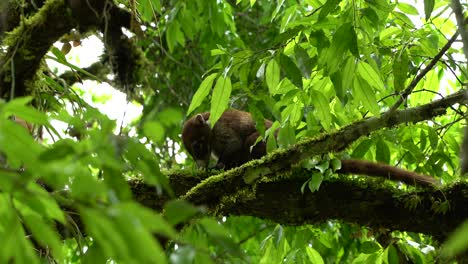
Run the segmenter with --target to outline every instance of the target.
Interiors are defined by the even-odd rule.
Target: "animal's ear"
[[[202,114],[197,114],[196,119],[197,123],[201,125],[202,125],[206,124],[206,120],[203,118]]]

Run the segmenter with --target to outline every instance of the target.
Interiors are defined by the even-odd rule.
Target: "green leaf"
[[[157,233],[173,239],[176,237],[176,232],[172,225],[158,213],[135,202],[125,202],[117,205],[108,212],[112,213],[116,210],[119,210],[132,217],[135,217],[149,233]]]
[[[64,214],[62,210],[59,206],[56,200],[51,197],[49,193],[42,188],[35,182],[28,183],[28,193],[22,192],[16,192],[15,197],[16,201],[20,203],[18,206],[23,214],[34,214],[39,215],[48,219],[52,219],[59,222],[63,224],[66,222]],[[30,193],[34,193],[36,195],[31,195]]]
[[[214,81],[218,74],[217,73],[213,73],[204,79],[197,90],[192,99],[191,103],[187,112],[187,116],[188,115],[199,106],[200,106],[203,101],[208,95]]]
[[[249,111],[255,123],[256,128],[260,135],[261,136],[263,136],[265,133],[265,128],[266,130],[265,123],[265,119],[262,112],[259,110],[255,104],[249,104]]]
[[[182,223],[188,220],[192,217],[199,213],[199,210],[189,203],[183,200],[171,200],[165,204],[164,215],[167,220],[171,225],[175,225],[181,223]]]
[[[320,11],[319,16],[319,20],[321,20],[325,18],[328,14],[336,9],[341,1],[342,0],[327,0],[327,2],[323,5],[321,10]]]
[[[356,60],[354,57],[350,56],[347,60],[343,70],[342,77],[343,77],[342,84],[345,90],[347,90],[351,88],[353,84],[353,81],[356,68]]]
[[[367,63],[363,61],[359,61],[357,67],[357,72],[360,77],[364,80],[373,88],[378,91],[384,89],[384,85],[378,72],[374,70],[372,66]]]
[[[283,242],[285,237],[284,230],[283,226],[279,224],[276,226],[271,234],[272,235],[274,239],[274,243],[275,247],[279,247],[282,242]]]
[[[32,233],[36,241],[45,248],[50,248],[54,257],[55,261],[59,262],[59,263],[64,261],[64,256],[62,250],[62,241],[59,236],[57,232],[50,223],[46,223],[44,217],[38,214],[28,214],[23,216],[23,218],[28,228]]]
[[[276,140],[274,136],[269,136],[267,139],[267,153],[269,153],[277,149],[277,144]]]
[[[200,221],[200,223],[206,233],[210,239],[212,239],[214,243],[222,248],[226,251],[233,256],[238,257],[242,259],[246,258],[245,252],[241,249],[239,244],[234,241],[227,230],[215,220],[209,218],[205,218]]]
[[[181,246],[183,247],[178,247],[177,250],[173,251],[170,256],[170,262],[174,264],[183,264],[200,263],[198,262],[194,262],[197,251],[191,246]]]
[[[330,107],[330,103],[324,95],[319,91],[315,90],[311,90],[310,93],[311,100],[313,105],[314,105],[315,112],[314,112],[316,117],[320,122],[323,127],[326,131],[330,131],[332,124],[332,116]]]
[[[314,192],[318,190],[323,180],[323,174],[318,172],[314,172],[311,178],[311,179],[308,184],[309,190],[312,192]]]
[[[271,18],[271,22],[275,19],[278,13],[283,5],[285,0],[277,0],[277,4],[275,9],[273,13]]]
[[[292,19],[291,18],[296,16],[298,8],[298,5],[290,5],[284,12],[282,15],[282,17],[280,25],[280,32],[283,33],[290,25],[292,21]],[[290,26],[293,27],[294,27],[294,25]]]
[[[363,105],[365,109],[369,111],[375,116],[379,116],[380,114],[380,109],[377,102],[374,91],[371,88],[366,81],[365,81],[360,77],[354,79],[354,92],[356,99],[358,99]]]
[[[323,258],[322,257],[319,252],[312,248],[313,247],[307,246],[306,247],[306,252],[309,259],[310,263],[319,264],[323,264],[324,262]]]
[[[161,11],[161,5],[160,0],[151,0],[150,4],[151,2],[152,11],[154,6],[154,8],[159,13],[161,13],[162,9]]]
[[[278,133],[278,137],[277,141],[279,146],[282,148],[284,148],[290,145],[292,145],[296,143],[295,129],[291,125],[288,121],[280,130]]]
[[[293,84],[300,88],[304,87],[303,86],[302,80],[302,76],[301,72],[297,66],[290,57],[287,56],[282,53],[280,55],[280,65],[286,76]]]
[[[86,71],[79,67],[68,62],[63,58],[59,57],[54,57],[47,55],[43,56],[47,59],[50,59],[62,64],[75,70],[89,77],[94,80],[102,82],[104,81],[92,74],[87,71]],[[52,51],[56,49],[54,46],[52,49]]]
[[[413,139],[408,139],[401,142],[401,147],[405,150],[409,151],[412,155],[418,159],[422,159],[424,156],[419,147],[418,147],[414,144]]]
[[[329,161],[325,160],[315,166],[315,168],[319,170],[322,174],[323,173],[328,169],[331,167],[330,166]]]
[[[102,248],[96,243],[92,243],[88,248],[83,254],[80,260],[83,264],[85,264],[106,263],[108,259],[103,252]]]
[[[310,78],[311,73],[313,68],[316,66],[317,62],[317,56],[310,57],[306,49],[305,49],[299,45],[294,46],[294,52],[296,59],[298,67],[301,71],[302,75],[306,77],[306,78]]]
[[[143,21],[149,22],[153,21],[154,13],[154,9],[156,9],[160,14],[161,12],[161,6],[159,0],[139,0],[137,6],[138,10],[142,17]]]
[[[427,127],[428,134],[430,145],[432,149],[436,149],[438,145],[439,139],[439,137],[435,129],[431,127]]]
[[[226,54],[226,51],[221,49],[212,49],[211,52],[211,56],[214,56]]]
[[[157,114],[157,120],[163,125],[167,127],[170,126],[174,126],[174,125],[178,126],[180,125],[180,121],[183,120],[183,114],[180,108],[169,107],[164,109]]]
[[[290,104],[282,111],[281,116],[282,120],[284,120],[284,122],[289,121],[293,127],[297,127],[302,118],[302,114],[303,108],[302,104],[295,102],[294,102]]]
[[[38,157],[42,148],[34,140],[26,129],[18,124],[11,120],[0,119],[0,140],[1,151],[7,156],[9,164],[14,167],[19,167],[20,165],[24,165],[37,173],[41,170],[42,166],[38,162]]]
[[[180,26],[177,20],[173,20],[168,26],[167,28],[166,35],[166,41],[170,52],[174,52],[175,45],[178,43],[182,45],[183,47],[185,44],[185,40],[184,35],[180,28]]]
[[[306,185],[307,187],[311,179],[309,178],[308,180],[303,183],[300,189],[302,195],[303,194],[304,194],[305,189]]]
[[[287,93],[292,91],[295,90],[298,92],[299,92],[298,88],[288,79],[287,78],[283,78],[280,82],[277,87],[277,89],[273,95],[278,94],[287,94]]]
[[[394,60],[393,67],[394,83],[394,87],[395,91],[402,91],[405,87],[405,81],[406,81],[409,68],[409,58],[406,50],[402,50],[395,58]]]
[[[425,18],[427,22],[430,18],[432,12],[434,8],[435,2],[434,0],[424,0],[424,4]]]
[[[394,10],[393,12],[392,10],[392,15],[395,16],[396,20],[397,23],[408,30],[411,30],[415,28],[415,26],[414,24],[409,17],[405,14]]]
[[[217,80],[216,84],[213,91],[211,105],[210,122],[210,126],[213,127],[224,112],[227,108],[231,92],[232,87],[231,85],[231,81],[229,77],[223,78],[225,77],[220,76]]]
[[[164,141],[165,137],[165,132],[164,128],[159,122],[153,121],[148,121],[143,124],[143,131],[146,137],[147,137],[156,143],[161,143]]]
[[[364,156],[373,144],[373,141],[369,139],[364,139],[366,140],[362,140],[359,144],[353,151],[351,155],[351,157],[356,158],[360,158],[364,157]]]
[[[280,80],[280,69],[278,63],[273,58],[268,64],[266,68],[266,80],[269,90],[272,95],[276,94],[277,87]]]
[[[388,146],[383,139],[379,139],[376,144],[376,157],[377,161],[389,164],[391,155],[390,150]]]
[[[391,245],[386,249],[387,253],[387,263],[390,264],[399,264],[399,259],[398,252],[395,247],[394,245]]]
[[[441,255],[447,257],[452,257],[456,256],[461,253],[466,251],[468,248],[468,220],[465,220],[461,225],[456,228],[448,238],[445,242],[442,248]]]
[[[167,263],[166,259],[161,247],[156,241],[152,233],[154,228],[161,228],[160,225],[163,224],[162,217],[158,217],[150,210],[134,203],[127,203],[107,208],[81,208],[80,213],[89,233],[93,238],[93,243],[98,243],[104,254],[118,262],[159,263]]]
[[[330,79],[333,84],[333,85],[335,92],[336,95],[341,102],[341,103],[345,104],[347,101],[347,90],[344,89],[342,83],[343,78],[342,76],[342,72],[338,71],[337,71],[331,75],[330,78]]]
[[[330,160],[330,167],[332,168],[333,172],[334,172],[341,169],[342,166],[341,161],[342,160],[334,158]]]
[[[130,258],[130,254],[129,249],[125,240],[121,235],[121,232],[117,232],[118,229],[114,229],[114,225],[103,212],[95,209],[88,208],[84,208],[80,210],[80,215],[86,227],[88,232],[96,241],[95,243],[99,244],[102,249],[103,253],[107,256],[120,256],[120,258]]]
[[[59,49],[57,47],[53,46],[51,49],[52,54],[57,58],[57,60],[64,62],[68,61],[67,60],[64,53]]]
[[[49,162],[55,160],[61,160],[66,158],[69,156],[76,154],[75,145],[76,147],[76,142],[70,139],[63,139],[54,143],[50,148],[45,151],[41,153],[39,157],[41,161]]]
[[[18,117],[28,122],[42,125],[49,126],[49,123],[47,115],[27,105],[33,99],[30,97],[25,97],[21,98],[17,98],[5,104],[1,112],[4,117],[8,117],[13,116]]]
[[[405,13],[411,15],[419,15],[417,8],[407,3],[398,2],[397,6],[398,8],[399,9]]]
[[[343,64],[345,53],[349,50],[355,57],[359,58],[359,53],[358,49],[356,31],[355,33],[354,26],[350,23],[345,23],[338,28],[333,36],[332,44],[324,53],[319,60],[320,64],[325,64],[330,75],[339,70],[339,67]]]
[[[360,248],[362,253],[368,254],[372,254],[372,253],[376,252],[381,249],[381,247],[378,243],[371,241],[366,241],[361,244],[361,248]]]
[[[427,143],[427,137],[425,132],[422,128],[420,131],[420,147],[421,151],[424,151],[426,147]]]

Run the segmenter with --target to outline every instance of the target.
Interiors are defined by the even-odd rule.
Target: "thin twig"
[[[450,47],[457,38],[459,34],[458,30],[452,37],[444,46],[440,51],[431,61],[416,77],[401,94],[400,97],[396,103],[392,106],[388,112],[389,115],[394,112],[395,112],[402,103],[406,100],[409,95],[419,82],[436,64]]]

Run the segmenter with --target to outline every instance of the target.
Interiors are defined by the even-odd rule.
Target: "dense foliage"
[[[467,114],[466,99],[455,102],[442,112],[415,124],[391,114],[425,105],[463,90],[466,68],[461,41],[456,42],[457,22],[448,1],[420,1],[306,0],[302,1],[232,0],[211,1],[123,0],[110,1],[122,14],[104,8],[98,23],[87,17],[85,0],[51,0],[41,1],[11,0],[0,4],[1,44],[0,121],[0,240],[0,262],[38,263],[44,260],[61,263],[328,263],[430,263],[463,250],[467,244],[468,228],[458,231],[446,248],[441,246],[447,238],[383,228],[373,228],[343,221],[335,216],[322,223],[291,226],[252,216],[223,216],[210,206],[189,204],[175,187],[170,176],[183,174],[198,179],[208,177],[204,172],[198,172],[191,158],[184,159],[180,136],[183,120],[195,113],[210,110],[213,124],[228,107],[250,111],[257,122],[266,118],[274,120],[273,129],[258,126],[270,152],[331,133],[371,117],[385,117],[401,120],[369,134],[364,132],[344,151],[334,152],[331,146],[324,155],[303,157],[297,166],[311,171],[303,180],[302,193],[319,192],[322,182],[343,180],[333,173],[340,165],[338,160],[350,157],[389,164],[434,177],[445,186],[460,180],[460,150]],[[84,80],[107,82],[126,94],[130,102],[143,106],[142,114],[127,126],[112,120],[90,104],[76,84]],[[67,53],[93,34],[105,43],[104,53],[93,66],[83,69],[72,64]],[[61,9],[59,21],[66,25],[79,25],[55,39],[56,29],[34,36],[34,26],[46,24]],[[134,187],[142,180],[163,205],[159,209],[139,203],[147,194],[138,193]],[[126,42],[117,33],[121,29],[112,27],[111,14],[131,17]],[[436,200],[432,209],[436,215],[452,210],[449,201]],[[60,75],[44,63],[45,58],[59,62],[70,71]],[[404,194],[415,190],[398,183],[385,185],[378,188],[392,188]],[[20,56],[26,59],[37,56],[37,67],[21,66]],[[41,39],[37,49],[23,44],[35,37]],[[416,191],[409,207],[418,210],[418,196]],[[226,196],[220,203],[237,203],[236,198]],[[105,104],[107,98],[92,96],[94,102]],[[61,50],[46,41],[61,41]],[[277,140],[272,136],[276,128],[281,128]],[[43,44],[48,55],[37,53]],[[288,200],[291,193],[276,193]],[[17,93],[23,84],[27,92]],[[26,120],[28,126],[14,120]]]

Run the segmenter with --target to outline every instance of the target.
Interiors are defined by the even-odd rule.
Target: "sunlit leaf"
[[[357,72],[361,78],[367,82],[370,86],[376,90],[381,90],[385,87],[381,79],[380,74],[376,71],[375,71],[373,67],[367,63],[363,61],[359,61],[357,65]]]
[[[164,216],[168,221],[170,224],[175,225],[183,222],[189,219],[199,212],[199,210],[192,205],[185,201],[181,200],[172,200],[165,204]]]
[[[416,7],[415,7],[410,4],[406,3],[398,2],[397,7],[402,11],[407,14],[412,15],[419,15],[419,13]]]
[[[287,146],[295,144],[296,142],[295,132],[294,129],[289,122],[282,127],[278,134],[278,143],[280,147],[287,147]]]
[[[271,94],[275,94],[280,78],[280,69],[278,63],[273,58],[268,64],[266,68],[266,74],[265,76],[267,85]]]
[[[427,22],[430,18],[432,12],[434,8],[435,2],[434,0],[424,0],[424,4],[425,18]]]
[[[376,146],[376,153],[375,153],[377,161],[382,162],[388,164],[390,161],[390,157],[391,155],[390,150],[386,142],[382,139],[381,139],[377,141]]]
[[[271,21],[275,20],[276,17],[278,13],[283,5],[285,0],[278,0],[276,4],[277,4],[275,9],[272,15],[271,20]]]
[[[193,97],[190,105],[187,111],[187,115],[189,115],[195,109],[199,106],[200,106],[203,101],[208,95],[214,81],[218,74],[211,74],[204,79],[197,90]]]
[[[448,257],[452,257],[457,255],[467,250],[468,248],[468,221],[464,221],[460,226],[459,225],[448,238],[443,245],[441,254],[444,256]]]
[[[320,11],[319,15],[319,19],[323,19],[331,12],[337,8],[338,4],[342,1],[340,0],[327,0]]]
[[[309,190],[312,192],[314,192],[318,190],[323,180],[323,174],[318,172],[314,173],[313,172],[311,179],[308,184]]]
[[[364,139],[366,140],[362,140],[359,144],[353,151],[351,155],[354,158],[360,158],[364,157],[364,156],[373,144],[372,140],[368,139]]]
[[[217,79],[212,95],[211,107],[210,116],[210,124],[212,128],[216,123],[223,113],[227,108],[232,87],[231,86],[231,79],[228,77],[225,78],[221,76]]]
[[[314,249],[311,247],[307,246],[306,248],[306,252],[310,262],[313,263],[321,264],[325,262],[324,261],[322,257],[319,252]]]
[[[64,257],[62,250],[62,242],[57,232],[50,223],[46,223],[42,217],[38,214],[28,214],[23,217],[29,230],[31,230],[37,242],[38,242],[44,247],[48,247],[51,249],[53,257],[58,261],[63,261]]]
[[[380,109],[377,103],[377,100],[374,93],[372,88],[370,87],[366,81],[365,81],[360,77],[354,79],[354,90],[356,99],[358,99],[363,105],[365,109],[369,111],[376,116],[380,116]]]
[[[164,135],[165,131],[163,126],[158,122],[154,121],[147,121],[149,122],[145,122],[143,126],[143,130],[146,136],[152,140],[153,142],[160,143],[164,140]]]
[[[315,112],[317,119],[319,119],[321,124],[326,131],[329,131],[331,127],[332,117],[331,113],[330,104],[326,97],[319,91],[315,90],[313,90],[309,93],[311,94],[311,99],[315,107]]]
[[[292,83],[298,87],[302,88],[303,84],[302,83],[302,75],[299,69],[295,63],[293,62],[291,58],[281,53],[280,58],[280,65],[282,72],[283,70],[286,76]]]
[[[407,78],[407,74],[409,69],[409,58],[407,53],[406,50],[403,50],[395,57],[393,65],[394,85],[395,91],[399,91],[403,90],[405,86],[405,82]]]

